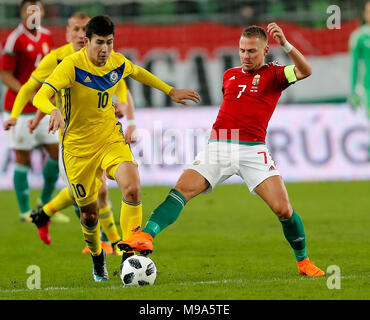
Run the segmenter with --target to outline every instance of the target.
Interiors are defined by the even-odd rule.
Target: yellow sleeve
[[[61,89],[70,88],[75,80],[75,70],[73,60],[67,57],[57,66],[51,74],[44,82],[44,84],[47,84],[52,87],[55,91],[56,92],[60,91]]]
[[[72,84],[75,78],[74,62],[70,59],[66,58],[57,66],[53,72],[44,82],[41,88],[34,97],[33,102],[34,106],[43,112],[49,114],[52,110],[57,109],[50,101],[50,99],[54,94],[62,89],[69,88]]]
[[[167,94],[174,88],[172,87],[171,87],[148,71],[139,66],[135,65],[132,71],[132,72],[129,76],[135,80],[136,80],[144,84],[155,88]]]
[[[50,99],[55,93],[54,88],[53,88],[49,85],[46,83],[44,83],[39,91],[38,91],[33,100],[33,105],[37,108],[42,112],[48,114],[50,114],[52,110],[57,109],[50,101]]]
[[[119,82],[115,93],[117,97],[119,102],[123,102],[127,104],[128,99],[127,98],[127,87],[126,83],[124,79],[121,79]]]
[[[21,113],[26,105],[31,99],[34,93],[40,85],[40,83],[33,78],[31,76],[28,81],[22,86],[16,97],[12,110],[10,117],[11,118],[18,118]]]
[[[43,83],[47,77],[51,76],[50,75],[57,66],[58,64],[57,58],[54,53],[53,51],[52,51],[42,59],[39,65],[33,72],[31,76],[36,80],[41,83]]]

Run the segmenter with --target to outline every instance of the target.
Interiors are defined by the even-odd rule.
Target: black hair
[[[20,8],[24,8],[22,7],[27,3],[31,3],[40,2],[42,5],[42,1],[40,0],[22,0],[20,6]]]
[[[94,17],[90,19],[86,26],[86,37],[90,39],[91,40],[93,34],[95,34],[99,36],[103,36],[114,35],[114,25],[110,18],[108,16],[104,15],[100,15]]]

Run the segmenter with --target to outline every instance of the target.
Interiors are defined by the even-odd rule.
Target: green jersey
[[[370,89],[370,25],[366,24],[356,30],[352,34],[350,38],[350,50],[352,63],[351,70],[351,92],[354,93],[357,84],[359,67],[359,62],[362,62],[364,67],[364,76],[362,85],[366,89]]]

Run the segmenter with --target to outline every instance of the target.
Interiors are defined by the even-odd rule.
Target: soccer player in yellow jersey
[[[115,93],[119,100],[123,89],[121,80],[128,76],[147,85],[157,88],[170,96],[173,101],[185,104],[187,99],[198,103],[200,99],[198,94],[191,90],[183,89],[176,89],[168,85],[144,69],[134,64],[119,53],[113,51],[114,25],[107,16],[96,16],[89,21],[86,28],[85,48],[67,57],[60,63],[35,96],[32,103],[43,112],[50,114],[49,131],[54,132],[63,127],[62,150],[63,164],[68,181],[81,212],[81,224],[84,238],[91,252],[93,263],[93,277],[95,281],[108,281],[108,275],[105,260],[105,253],[101,246],[97,203],[98,191],[101,184],[100,178],[105,170],[108,178],[116,180],[122,192],[121,220],[122,235],[125,239],[130,236],[125,229],[123,216],[128,216],[133,220],[137,220],[137,228],[141,225],[142,209],[140,191],[140,183],[137,165],[123,136],[120,122],[116,119],[112,102],[112,97]],[[54,94],[64,89],[64,121],[60,110],[53,105],[49,100]],[[130,233],[134,230],[126,230]]]
[[[8,128],[16,124],[17,119],[26,104],[31,98],[36,90],[64,58],[84,47],[85,28],[87,23],[91,18],[87,13],[75,13],[75,14],[69,18],[66,33],[66,38],[69,43],[51,51],[41,62],[37,69],[33,72],[30,78],[25,85],[23,85],[15,101],[10,119],[3,124]],[[108,189],[105,181],[105,177],[102,177],[102,185],[99,191],[99,195],[98,199],[100,219],[102,228],[109,241],[114,245],[121,239],[116,227],[112,211],[109,203],[108,194]],[[55,213],[75,203],[74,198],[70,189],[66,187],[53,199],[37,210],[37,212],[32,212],[31,216],[35,217],[35,214],[53,217]],[[47,244],[51,244],[51,238],[48,230],[50,221],[46,216],[42,224],[35,221],[38,228],[38,232],[42,241]],[[33,131],[44,115],[39,109],[36,116],[30,120],[29,128]],[[62,92],[57,95],[56,101],[59,108],[62,108]],[[105,247],[107,253],[114,253],[113,249],[105,242],[101,244]],[[127,103],[127,95],[123,92],[122,102]],[[67,180],[63,179],[67,185]],[[79,214],[79,209],[75,212]]]
[[[19,118],[28,102],[32,99],[35,92],[40,86],[44,80],[48,77],[63,58],[81,49],[84,45],[83,39],[85,35],[85,27],[88,21],[91,17],[85,13],[77,13],[69,18],[67,26],[66,38],[69,43],[51,51],[50,53],[43,58],[38,66],[32,73],[28,80],[20,89],[15,100],[9,119],[4,122],[3,126],[5,130],[8,130],[16,125]],[[54,214],[73,203],[73,196],[70,195],[67,190],[62,190],[56,198],[58,211],[50,212],[56,220],[63,222],[68,222],[69,218],[59,213],[55,216]],[[49,245],[51,240],[48,231],[48,225],[40,229],[39,232],[41,239]],[[38,111],[35,117],[30,120],[33,124],[33,130],[35,130],[45,114]],[[55,198],[49,202],[43,204],[45,208],[50,203],[54,202]],[[57,101],[59,108],[61,103],[60,97]],[[51,210],[46,209],[47,213]]]

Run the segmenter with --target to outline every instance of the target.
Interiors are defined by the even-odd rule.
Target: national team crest
[[[252,85],[257,86],[259,84],[261,76],[258,74],[256,75],[255,75],[252,81]]]
[[[118,73],[116,71],[112,71],[110,74],[109,79],[112,84],[115,84],[118,80]]]

